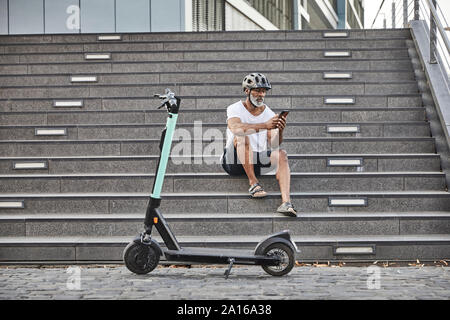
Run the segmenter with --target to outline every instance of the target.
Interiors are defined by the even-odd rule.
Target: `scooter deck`
[[[164,255],[168,261],[186,262],[195,263],[228,264],[230,263],[230,259],[234,259],[234,264],[251,265],[279,265],[279,257],[274,257],[259,255],[255,255],[253,250],[224,249],[222,248],[201,248],[187,247],[180,250],[164,250]]]

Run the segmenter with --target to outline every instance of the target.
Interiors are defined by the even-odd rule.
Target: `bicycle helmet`
[[[266,76],[260,73],[251,73],[244,77],[242,84],[243,90],[248,89],[264,88],[268,90],[272,88],[270,83]]]

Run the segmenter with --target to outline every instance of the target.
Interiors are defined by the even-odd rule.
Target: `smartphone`
[[[283,117],[286,118],[289,112],[289,110],[282,110],[279,116],[279,117]]]
[[[279,113],[279,118],[280,118],[282,117],[286,119],[287,116],[289,112],[289,110],[282,110],[280,114]],[[278,128],[278,125],[277,126]]]

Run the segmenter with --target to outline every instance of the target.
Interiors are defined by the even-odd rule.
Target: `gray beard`
[[[259,103],[257,100],[258,99],[256,99],[252,96],[250,95],[249,97],[252,104],[256,106],[256,107],[260,107],[264,105],[264,98],[261,99]]]

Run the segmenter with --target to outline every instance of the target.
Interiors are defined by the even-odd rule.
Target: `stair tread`
[[[397,84],[417,84],[417,81],[411,80],[396,80],[387,82],[373,81],[351,81],[339,82],[328,80],[321,81],[311,81],[305,82],[297,81],[273,82],[274,85],[281,84],[284,86],[293,85],[322,85],[320,86],[332,85],[345,86],[351,84],[366,84],[370,85]],[[68,84],[46,85],[34,85],[33,88],[49,88],[70,87],[68,88],[77,87],[106,87],[104,86],[115,87],[119,86],[123,87],[144,86],[169,86],[174,84],[161,82],[156,83],[150,82],[129,83],[123,84],[112,84],[108,83],[94,82],[96,83],[79,84],[75,85],[67,83]],[[204,84],[206,83],[191,82],[193,83],[177,83],[177,86],[192,86],[201,87],[206,86],[210,87],[213,86],[230,86],[230,83],[221,82]],[[30,86],[16,86],[12,86],[2,87],[5,88],[11,89],[14,88],[26,88]],[[87,75],[97,75],[96,73]]]
[[[81,160],[100,159],[110,160],[117,159],[159,159],[159,155],[128,155],[124,156],[118,155],[106,155],[104,156],[47,156],[39,157],[41,156],[13,157],[0,157],[0,160],[16,160],[14,159],[23,160],[28,159],[32,160],[41,159],[62,159],[60,160],[75,159]],[[440,155],[435,153],[404,153],[396,154],[392,153],[378,154],[365,154],[361,153],[351,154],[327,154],[289,154],[289,158],[304,158],[343,157],[384,157],[382,158],[391,157],[399,157],[403,158],[416,157],[440,157]],[[173,157],[203,157],[203,155],[179,156],[170,155]],[[220,157],[219,155],[217,156],[207,156],[210,157]]]
[[[436,139],[432,137],[286,137],[282,140],[286,142],[289,141],[337,141],[389,141],[408,140],[412,140],[433,141]],[[0,140],[0,143],[33,143],[37,144],[48,143],[72,143],[95,142],[140,142],[160,142],[160,139],[152,138],[137,138],[135,139],[96,139],[66,140],[10,140],[6,141],[4,140]],[[191,139],[191,141],[198,141],[211,142],[213,139]],[[218,138],[213,141],[225,141],[225,138]],[[173,142],[183,141],[183,139],[173,139]]]
[[[337,177],[374,176],[445,176],[445,173],[438,171],[416,171],[410,172],[406,171],[380,172],[299,172],[291,171],[291,176],[298,177],[306,176],[320,177],[337,176]],[[13,174],[0,174],[0,178],[13,178],[17,179],[34,178],[55,178],[62,177],[60,178],[83,177],[97,177],[101,178],[110,177],[112,178],[117,177],[154,177],[155,173],[74,173],[68,174],[19,174],[21,175]],[[183,172],[181,173],[166,173],[164,177],[182,177],[211,178],[223,177],[233,179],[243,179],[246,177],[233,177],[224,172]],[[262,175],[263,176],[275,176],[274,172]]]
[[[354,192],[356,191],[348,192],[291,192],[291,196],[302,196],[306,197],[310,196],[314,197],[327,196],[379,196],[410,196],[419,195],[430,196],[434,195],[439,196],[450,196],[450,193],[446,191],[429,191],[426,190],[422,191],[380,191]],[[24,197],[28,198],[49,197],[59,198],[70,197],[79,198],[94,197],[149,197],[149,193],[122,193],[106,192],[104,193],[4,193],[0,194],[0,198],[17,198]],[[206,193],[202,192],[194,193],[185,192],[181,193],[172,193],[161,193],[161,196],[165,198],[190,197],[243,197],[248,198],[249,194],[246,192],[235,192],[231,193],[223,192],[210,192]],[[278,192],[270,192],[267,197],[278,197],[282,194]]]
[[[29,124],[7,125],[0,125],[0,129],[5,128],[40,128],[77,127],[91,127],[95,128],[110,127],[118,127],[116,128],[125,127],[164,127],[165,123],[159,122],[161,123],[150,123],[108,124],[101,123],[93,124],[89,123],[83,124]],[[327,122],[324,121],[320,122],[294,122],[296,121],[289,122],[289,125],[300,126],[311,126],[334,125],[386,125],[429,125],[429,123],[423,120],[423,121],[418,120],[414,121],[407,120],[403,121],[393,120],[395,121],[367,121],[339,122],[335,121]],[[214,123],[210,122],[208,123],[202,123],[202,126],[208,126],[206,127],[215,126],[226,127],[227,123]],[[196,122],[189,122],[187,123],[183,123],[176,125],[179,127],[184,127],[195,126]]]
[[[323,212],[313,213],[303,212],[299,213],[297,220],[301,220],[305,218],[326,219],[347,218],[425,218],[450,217],[450,211],[420,211],[418,212],[351,212],[343,213]],[[50,214],[46,213],[24,214],[19,213],[17,214],[11,214],[0,216],[0,221],[4,220],[28,220],[32,221],[47,220],[61,220],[65,221],[74,220],[130,220],[143,220],[144,213],[112,214]],[[164,216],[167,220],[186,219],[191,220],[200,220],[207,219],[212,221],[222,219],[238,220],[245,219],[286,219],[286,217],[277,213],[240,213],[236,214],[230,213],[189,213],[185,214],[181,213],[165,213]]]
[[[185,50],[160,50],[162,49],[139,51],[127,50],[123,51],[107,50],[103,50],[106,52],[93,52],[74,47],[73,51],[53,52],[43,52],[39,51],[31,52],[7,52],[3,55],[36,55],[51,54],[58,55],[81,54],[92,54],[121,53],[147,53],[186,52],[222,52],[225,50],[216,49],[214,48],[210,50],[203,49]],[[346,47],[338,48],[292,48],[280,49],[274,48],[266,49],[262,49],[262,51],[338,51],[377,51],[400,50],[407,50],[408,47],[392,45],[388,47],[378,48],[350,48]],[[188,42],[203,42],[198,40],[193,40],[189,41],[170,41],[171,43]],[[247,48],[246,51],[253,52],[259,52],[259,49]],[[212,42],[228,42],[232,40],[208,40]],[[0,43],[0,46],[16,46],[16,44],[6,44]],[[51,43],[38,43],[37,45],[45,47]],[[304,39],[302,41],[318,41],[322,39],[311,40],[313,39]],[[134,41],[131,43],[148,43],[141,41]],[[234,48],[226,51],[234,51],[238,52],[240,51]],[[368,39],[347,39],[350,40],[364,40],[368,41]],[[237,40],[247,42],[253,40]],[[53,43],[53,47],[59,43]],[[88,42],[83,42],[83,44],[88,44]],[[369,39],[373,41],[378,39]],[[31,46],[36,44],[27,44]],[[95,45],[99,43],[91,43]],[[301,41],[299,40],[291,40],[294,41]],[[164,41],[156,41],[159,42],[166,42]],[[280,41],[286,41],[285,39]],[[268,41],[274,41],[273,39]]]
[[[373,242],[444,242],[450,241],[450,235],[446,234],[420,234],[418,235],[361,235],[317,236],[311,235],[305,236],[291,235],[292,239],[296,242],[303,243],[311,242],[312,243],[343,243],[347,242],[351,243],[358,242],[368,243]],[[132,240],[132,236],[99,237],[82,236],[56,237],[0,237],[0,245],[19,245],[38,246],[42,244],[54,244],[61,245],[80,244],[84,245],[91,244],[118,244],[123,245],[128,243]],[[235,236],[181,236],[177,237],[179,242],[203,244],[224,243],[256,243],[266,237],[261,235],[251,236]],[[157,235],[154,239],[161,240]]]

